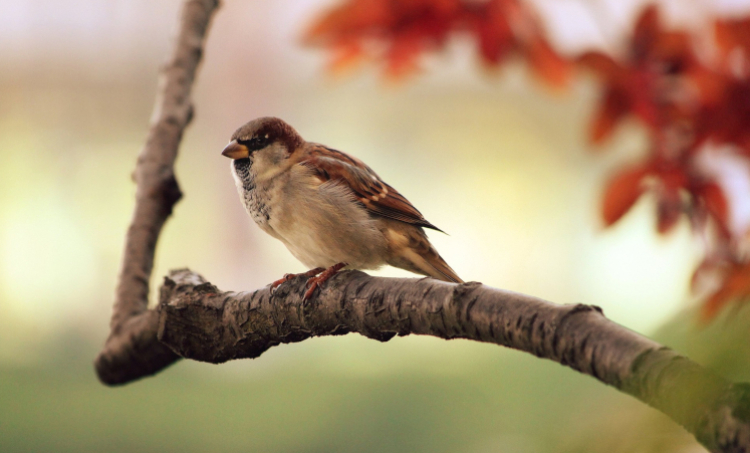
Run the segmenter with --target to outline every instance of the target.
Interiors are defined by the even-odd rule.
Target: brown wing
[[[339,181],[347,185],[358,199],[370,213],[397,220],[414,225],[442,231],[427,221],[417,209],[404,197],[396,190],[381,180],[373,170],[361,161],[342,152],[318,144],[308,143],[304,158],[299,163],[313,170],[322,181]]]

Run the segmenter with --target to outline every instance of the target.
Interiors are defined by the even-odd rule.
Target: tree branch
[[[280,286],[273,295],[268,287],[249,293],[223,292],[193,272],[185,269],[172,272],[163,285],[158,310],[158,340],[182,357],[214,363],[241,358],[255,358],[274,345],[303,341],[314,336],[339,335],[354,332],[384,342],[397,335],[420,334],[447,339],[462,338],[506,346],[549,359],[588,375],[631,395],[665,413],[695,435],[698,441],[713,451],[745,452],[750,444],[750,385],[731,383],[672,350],[608,320],[598,307],[586,305],[557,305],[529,296],[488,287],[475,282],[458,285],[427,279],[375,278],[358,271],[341,272],[329,281],[318,295],[309,301],[303,301],[305,278],[298,278]]]
[[[533,297],[486,287],[478,283],[448,284],[429,279],[377,279],[357,271],[342,272],[329,281],[312,301],[303,301],[304,279],[298,278],[282,285],[273,296],[268,287],[251,293],[223,292],[189,270],[174,271],[164,280],[157,309],[148,310],[149,283],[157,240],[163,226],[181,195],[173,167],[182,134],[192,117],[190,95],[209,22],[218,5],[218,0],[185,0],[178,35],[171,58],[162,71],[161,81],[147,142],[138,159],[134,177],[137,184],[136,205],[128,233],[111,323],[111,333],[95,364],[100,380],[109,385],[123,384],[160,371],[182,357],[217,363],[239,358],[257,357],[274,345],[302,341],[313,336],[338,335],[354,332],[384,342],[396,335],[421,334],[448,339],[463,338],[511,347],[566,365],[629,394],[669,415],[712,451],[743,452],[750,450],[750,384],[733,384],[667,348],[607,320],[599,308],[586,305],[558,306]]]
[[[204,38],[212,15],[219,5],[218,0],[186,0],[183,5],[178,33],[170,59],[162,70],[156,102],[146,143],[139,156],[133,177],[137,185],[135,210],[126,237],[126,243],[110,326],[111,331],[104,348],[95,361],[96,370],[101,380],[109,384],[123,382],[153,373],[174,362],[179,358],[155,339],[156,318],[154,311],[148,311],[149,282],[152,271],[155,248],[160,233],[175,204],[182,195],[174,174],[174,164],[182,134],[192,117],[191,89],[202,54]]]

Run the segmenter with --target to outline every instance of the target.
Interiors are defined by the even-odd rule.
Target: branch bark
[[[183,4],[177,37],[169,61],[162,69],[156,102],[146,143],[139,156],[133,177],[137,185],[135,210],[126,237],[126,243],[110,326],[111,332],[102,351],[95,361],[95,367],[101,380],[110,385],[154,373],[180,358],[157,341],[155,336],[157,319],[154,312],[148,310],[149,281],[152,273],[155,248],[161,230],[176,203],[182,195],[174,174],[174,165],[183,131],[191,121],[193,110],[190,95],[191,89],[202,54],[204,39],[212,16],[219,5],[219,0],[186,0]]]
[[[355,332],[379,341],[387,341],[397,335],[429,335],[447,339],[461,338],[506,346],[560,363],[631,395],[665,413],[692,433],[705,447],[718,452],[746,452],[750,447],[750,385],[731,383],[676,352],[605,318],[600,308],[588,305],[558,305],[530,296],[492,288],[473,282],[457,285],[430,279],[375,278],[358,271],[341,272],[327,282],[322,291],[310,301],[303,301],[305,278],[298,278],[282,285],[272,294],[268,287],[251,292],[223,292],[188,269],[172,271],[162,287],[158,312],[158,340],[182,357],[214,363],[243,358],[255,358],[277,344],[298,342],[315,336],[340,335]]]

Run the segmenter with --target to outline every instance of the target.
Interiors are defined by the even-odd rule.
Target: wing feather
[[[311,169],[322,182],[331,181],[342,183],[347,185],[361,204],[372,214],[439,231],[441,230],[426,220],[420,212],[402,195],[395,189],[386,183],[368,166],[358,159],[343,152],[313,143],[308,143],[303,158],[299,163]]]

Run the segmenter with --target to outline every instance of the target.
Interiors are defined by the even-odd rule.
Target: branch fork
[[[135,212],[127,233],[125,251],[113,311],[110,334],[94,365],[101,381],[110,386],[123,384],[157,373],[182,358],[218,363],[241,358],[255,358],[277,344],[298,342],[314,336],[341,335],[354,332],[382,342],[399,335],[430,335],[446,339],[461,338],[507,346],[549,359],[593,377],[664,412],[696,436],[703,445],[715,452],[750,452],[750,383],[732,383],[665,347],[608,320],[596,305],[556,305],[531,296],[491,288],[476,282],[454,284],[428,279],[375,278],[358,271],[340,271],[308,300],[304,297],[307,278],[298,276],[280,285],[272,295],[270,286],[251,292],[224,292],[187,268],[170,272],[161,288],[158,307],[148,309],[149,284],[156,244],[162,228],[182,194],[174,174],[174,163],[183,132],[191,120],[193,111],[190,95],[210,20],[219,5],[218,0],[184,0],[178,36],[170,59],[163,69],[150,130],[133,175],[137,185]]]

